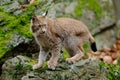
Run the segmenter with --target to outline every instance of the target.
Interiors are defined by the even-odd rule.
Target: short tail
[[[91,44],[90,43],[92,51],[96,52],[97,50],[96,43],[93,37],[92,38],[91,34],[89,40]]]

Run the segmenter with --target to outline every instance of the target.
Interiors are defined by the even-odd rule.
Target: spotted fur
[[[32,18],[31,25],[31,29],[33,33],[36,40],[40,47],[40,51],[39,55],[38,64],[34,65],[33,68],[33,69],[37,69],[41,67],[42,67],[43,64],[45,60],[48,53],[52,53],[52,55],[49,61],[48,62],[48,68],[52,69],[56,69],[55,68],[57,65],[59,57],[59,54],[61,50],[61,47],[64,46],[64,47],[68,52],[71,56],[71,58],[67,58],[66,61],[70,63],[72,62],[73,63],[80,60],[83,55],[84,55],[84,51],[82,46],[85,41],[90,41],[91,43],[95,43],[94,39],[91,35],[88,29],[85,24],[84,24],[80,21],[69,18],[56,18],[54,19],[48,18],[45,16],[33,16]],[[96,47],[95,44],[91,47]],[[93,49],[96,51],[96,48]]]

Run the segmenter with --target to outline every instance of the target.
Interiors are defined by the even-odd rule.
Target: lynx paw
[[[55,70],[56,66],[56,64],[54,62],[48,61],[48,68],[54,70]]]
[[[37,69],[43,66],[39,65],[41,64],[36,64],[34,65],[33,66],[33,70]]]
[[[75,63],[76,61],[74,59],[68,58],[67,57],[66,62],[72,64],[70,63]]]

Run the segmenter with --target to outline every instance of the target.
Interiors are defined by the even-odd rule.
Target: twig
[[[115,27],[116,26],[116,22],[112,23],[112,24],[100,29],[99,31],[93,34],[93,36],[95,36],[104,32],[110,29]]]

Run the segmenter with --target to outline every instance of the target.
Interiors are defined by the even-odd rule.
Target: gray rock
[[[22,43],[28,43],[32,40],[30,39],[16,33],[15,32],[12,36],[13,40],[9,42],[7,46],[8,48],[11,47],[15,47]]]
[[[21,4],[28,4],[30,0],[19,0],[17,1]]]
[[[62,2],[61,0],[61,2],[54,4],[51,5],[49,11],[48,17],[53,18],[60,17],[58,16],[63,16],[67,14],[72,14],[74,11],[77,5],[77,1],[70,1],[72,2],[66,1]]]
[[[3,65],[2,67],[2,71],[1,80],[107,80],[107,69],[100,69],[99,62],[100,61],[94,61],[89,59],[85,60],[82,60],[73,64],[70,65],[63,61],[64,62],[59,63],[57,67],[56,66],[56,70],[50,70],[45,67],[42,68],[37,70],[33,71],[28,68],[28,65],[30,65],[30,59],[27,58],[23,56],[18,56],[16,57],[15,57],[6,61]]]
[[[0,0],[0,5],[6,5],[12,3],[14,3],[16,1],[21,4],[28,4],[30,0]]]
[[[24,11],[20,10],[18,10],[14,12],[14,15],[17,15],[22,13]]]
[[[12,1],[10,0],[0,0],[0,6],[7,4],[8,4]]]
[[[27,75],[22,77],[21,80],[41,80],[43,79],[37,76],[34,76],[36,75],[32,73],[28,73]]]
[[[107,72],[107,70],[100,69],[99,62],[100,61],[93,61],[89,59],[85,60],[82,60],[73,64],[71,64],[71,65],[64,62],[58,64],[57,69],[53,71],[48,69],[45,67],[42,68],[34,71],[30,70],[28,65],[30,65],[30,59],[27,58],[23,56],[18,56],[16,57],[15,57],[6,61],[3,65],[2,68],[2,72],[1,79],[4,80],[90,80],[88,79],[93,80],[107,80],[106,76]]]
[[[106,76],[107,69],[106,71],[101,71],[100,68],[99,63],[98,65],[99,61],[93,61],[89,59],[87,60],[83,60],[76,63],[71,66],[71,70],[74,71],[72,72],[78,74],[76,75],[82,78],[79,80],[90,80],[88,79],[93,80],[106,80],[107,78],[106,79],[107,74]]]
[[[30,61],[31,60],[23,56],[18,55],[20,56],[18,56],[8,60],[3,64],[2,69],[1,80],[18,80],[22,77],[21,76],[25,75],[26,71],[27,73],[26,67],[28,67]]]
[[[42,72],[38,73],[31,74],[35,77],[32,78],[35,78],[37,80],[38,78],[42,80],[90,80],[88,79],[93,80],[107,80],[106,76],[106,72],[105,70],[103,71],[100,70],[99,61],[94,61],[87,59],[89,60],[84,60],[83,62],[83,60],[76,63],[72,65],[70,65],[63,63],[58,65],[55,71],[52,71],[46,70]],[[28,79],[28,75],[29,75],[28,73],[25,77],[24,75],[24,78],[26,77],[26,79],[27,80],[31,80],[30,78]],[[22,79],[24,80],[25,80],[25,79]]]
[[[21,9],[21,8],[20,4],[16,1],[11,4],[4,6],[4,11],[7,12],[13,12],[17,10]]]
[[[73,1],[75,2],[70,3],[65,9],[65,14],[69,14],[73,13],[77,5],[77,2]]]

